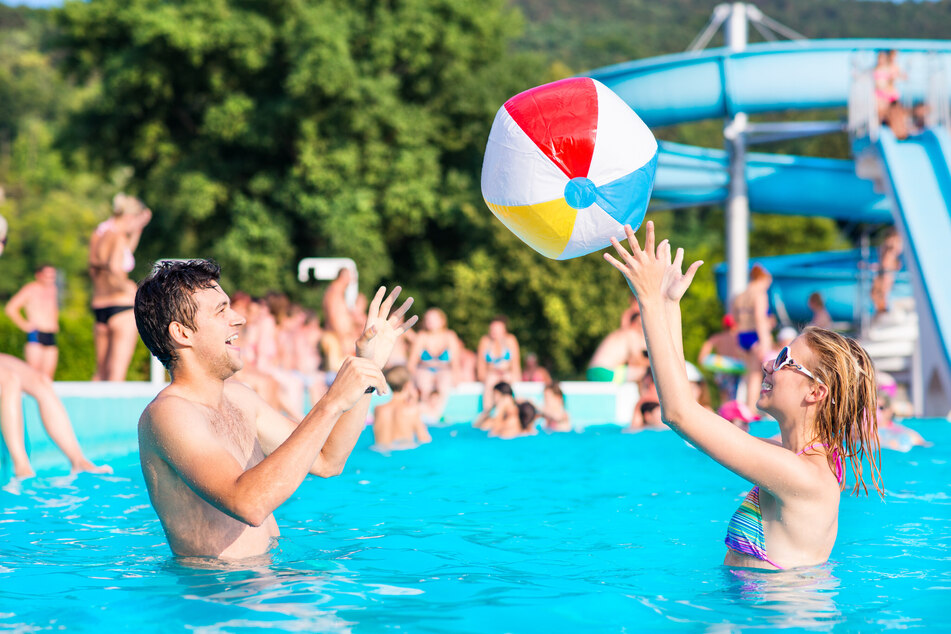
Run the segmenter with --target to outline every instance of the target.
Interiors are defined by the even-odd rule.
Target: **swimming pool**
[[[0,491],[0,629],[32,629],[240,632],[263,628],[291,631],[531,632],[730,631],[747,628],[870,631],[903,628],[949,629],[951,616],[942,609],[951,589],[951,424],[935,421],[912,422],[936,447],[883,455],[888,500],[844,498],[837,543],[829,565],[807,571],[772,573],[732,571],[721,566],[725,525],[748,485],[691,448],[670,431],[623,435],[616,426],[588,427],[585,432],[498,441],[463,425],[433,429],[433,444],[384,456],[368,449],[371,439],[366,432],[341,477],[328,480],[310,478],[276,514],[283,535],[271,556],[233,566],[173,559],[149,503],[134,451],[112,460],[115,476],[58,476],[66,467],[47,469],[17,492]]]

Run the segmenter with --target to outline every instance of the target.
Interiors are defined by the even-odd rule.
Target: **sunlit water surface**
[[[368,449],[371,439],[365,433],[341,477],[328,480],[309,478],[276,514],[283,536],[270,555],[231,565],[174,559],[148,500],[135,454],[112,460],[116,476],[61,476],[51,472],[0,493],[0,630],[251,632],[264,627],[287,631],[534,632],[572,631],[599,632],[669,630],[721,632],[778,628],[875,632],[887,629],[951,630],[951,611],[944,608],[951,596],[951,424],[923,420],[912,425],[937,444],[933,448],[883,454],[887,499],[843,497],[838,539],[829,564],[815,569],[774,574],[723,568],[725,525],[749,486],[666,431],[624,435],[612,427],[590,428],[584,433],[498,441],[466,427],[434,429],[432,445],[384,456]]]

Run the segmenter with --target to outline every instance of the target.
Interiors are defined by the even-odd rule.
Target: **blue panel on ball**
[[[585,177],[575,177],[568,181],[565,187],[564,196],[567,203],[572,207],[576,209],[584,209],[595,203],[597,199],[597,189],[594,183],[589,179]]]
[[[595,189],[597,201],[604,211],[621,224],[630,224],[635,230],[643,220],[651,195],[658,157],[656,153],[651,160],[641,168],[629,174]]]

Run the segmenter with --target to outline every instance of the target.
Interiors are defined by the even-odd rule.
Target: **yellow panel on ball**
[[[498,205],[486,200],[487,206],[506,227],[539,253],[555,260],[564,250],[572,234],[578,210],[572,207],[563,199],[557,199],[532,205],[516,206]]]

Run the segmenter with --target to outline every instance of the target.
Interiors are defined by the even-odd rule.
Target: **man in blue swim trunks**
[[[246,386],[230,378],[243,366],[237,339],[245,318],[233,310],[228,297],[218,284],[220,268],[208,260],[160,262],[138,287],[134,308],[137,327],[146,346],[168,368],[173,381],[147,406],[139,421],[140,460],[150,499],[161,521],[172,551],[179,556],[239,558],[265,554],[279,531],[272,512],[292,495],[308,474],[330,477],[340,474],[365,425],[371,388],[384,392],[388,389],[381,371],[399,337],[415,323],[416,317],[402,320],[412,303],[411,298],[391,314],[399,286],[387,298],[381,287],[369,306],[366,327],[356,344],[355,356],[346,357],[328,391],[300,422],[283,417]]]

